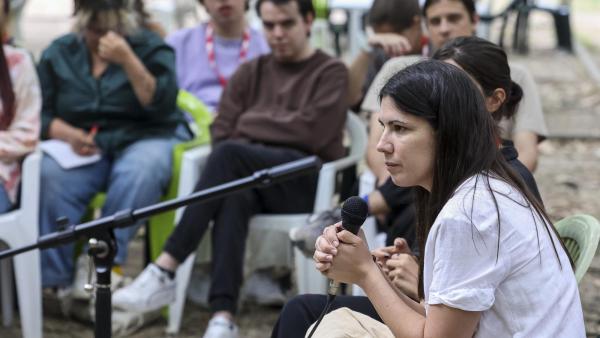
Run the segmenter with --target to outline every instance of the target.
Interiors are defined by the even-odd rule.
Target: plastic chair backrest
[[[11,324],[14,306],[13,299],[13,272],[10,265],[14,266],[14,274],[19,305],[20,319],[23,338],[37,338],[42,337],[42,304],[41,281],[40,258],[39,250],[32,250],[13,257],[13,265],[8,259],[0,261],[0,292],[3,298],[1,303],[2,311],[2,322],[6,326]],[[0,240],[12,248],[35,242],[38,238],[39,232],[38,227],[40,184],[42,154],[39,150],[28,155],[25,159],[22,167],[23,171],[20,204],[19,208],[0,215]]]
[[[588,269],[594,257],[600,238],[600,223],[593,216],[580,214],[567,217],[554,224],[565,245],[575,265],[575,273],[578,284]]]
[[[338,171],[360,162],[366,152],[368,137],[365,124],[355,113],[347,112],[346,129],[345,129],[350,140],[350,148],[347,156],[337,160],[329,162],[323,164],[319,174],[318,185],[313,212],[317,213],[331,208],[331,199],[335,192],[335,176]]]
[[[329,18],[328,17],[328,0],[312,0],[316,15],[316,18],[325,19]]]

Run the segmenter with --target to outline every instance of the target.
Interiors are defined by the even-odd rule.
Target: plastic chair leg
[[[41,282],[40,261],[39,250],[35,250],[18,255],[14,257],[15,265],[15,271],[16,279],[20,281],[17,286],[21,323],[23,335],[24,338],[42,338],[42,307]]]
[[[558,47],[567,51],[572,52],[572,37],[570,25],[570,11],[568,6],[560,6],[559,8],[552,12],[553,17],[555,26]]]
[[[13,317],[13,310],[14,306],[13,293],[12,291],[13,287],[13,278],[11,260],[9,259],[5,259],[0,262],[1,289],[2,309],[2,322],[4,327],[9,327],[12,325]]]
[[[185,305],[187,288],[189,284],[196,256],[195,254],[191,254],[177,270],[176,275],[176,295],[175,302],[169,306],[169,321],[167,329],[167,334],[176,334],[179,332],[181,324],[184,307]]]

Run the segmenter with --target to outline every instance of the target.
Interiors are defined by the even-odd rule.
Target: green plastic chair
[[[209,127],[213,120],[212,115],[206,106],[197,98],[192,94],[184,90],[179,90],[177,98],[177,107],[181,110],[190,114],[195,123],[190,126],[195,134],[194,140],[181,143],[174,146],[172,153],[173,158],[172,165],[172,177],[166,192],[161,199],[163,201],[173,199],[177,197],[180,175],[181,164],[184,152],[190,149],[210,143],[210,134]],[[150,261],[155,260],[161,252],[163,245],[175,226],[175,210],[155,215],[149,219],[148,235],[148,243],[149,247],[148,252]],[[106,193],[98,193],[93,199],[88,208],[88,215],[85,219],[89,219],[95,210],[100,210],[105,201]]]
[[[578,284],[588,269],[593,259],[600,240],[600,224],[597,219],[589,215],[580,214],[567,217],[554,224],[565,245],[575,265],[575,273]]]

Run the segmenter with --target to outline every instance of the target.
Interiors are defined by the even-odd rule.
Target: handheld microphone
[[[363,223],[364,223],[368,213],[368,205],[361,197],[353,196],[346,200],[343,204],[341,212],[342,224],[342,228],[356,235]],[[328,295],[336,295],[339,287],[339,283],[331,279],[329,282]]]

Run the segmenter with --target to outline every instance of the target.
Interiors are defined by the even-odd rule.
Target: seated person
[[[176,73],[179,87],[191,93],[201,100],[211,112],[215,113],[223,91],[229,79],[241,64],[269,52],[269,47],[262,33],[252,28],[247,24],[244,14],[249,5],[248,0],[234,0],[226,2],[219,0],[199,0],[209,16],[209,21],[194,27],[180,30],[168,36],[166,42],[174,48],[176,59]],[[260,300],[269,299],[277,299],[272,294],[278,294],[280,300],[285,297],[276,282],[266,276],[257,280],[265,281],[260,288],[247,289],[251,295]],[[201,297],[196,299],[205,304],[210,282],[209,277],[205,274],[195,275],[200,277],[190,284]]]
[[[477,337],[506,336],[541,337],[584,337],[585,330],[579,293],[570,258],[543,207],[531,193],[524,182],[505,160],[498,146],[497,126],[489,114],[474,82],[457,67],[437,60],[429,60],[410,66],[393,76],[381,91],[382,105],[379,117],[384,130],[377,148],[384,154],[388,168],[395,184],[415,187],[419,246],[423,253],[419,258],[420,271],[417,302],[396,290],[373,260],[363,239],[347,231],[337,232],[340,224],[328,227],[317,242],[315,256],[318,269],[331,279],[360,286],[366,293],[388,332],[380,337]],[[327,337],[327,322],[316,337]]]
[[[8,35],[6,30],[9,13],[9,0],[3,0],[2,10],[0,10],[0,38],[2,38],[2,48],[0,48],[0,213],[4,213],[12,209],[15,204],[21,176],[21,162],[26,155],[34,150],[37,142],[40,125],[41,93],[35,67],[29,55],[25,50],[8,45],[5,41]]]
[[[227,2],[216,0],[200,0],[210,18],[208,22],[192,28],[183,29],[168,36],[166,42],[175,49],[177,77],[179,87],[191,93],[201,100],[213,113],[216,109],[223,90],[228,81],[239,65],[248,60],[269,52],[268,46],[262,34],[248,26],[244,17],[244,12],[248,7],[248,0],[234,0]]]
[[[455,65],[466,71],[475,82],[483,95],[486,109],[497,122],[505,116],[509,118],[514,114],[523,94],[519,85],[512,81],[506,54],[500,47],[488,41],[474,37],[465,37],[451,40],[434,54],[433,58]],[[419,274],[418,260],[414,255],[408,241],[402,238],[393,238],[390,246],[376,250],[373,253],[384,272],[386,272],[391,282],[402,292],[413,299],[418,299],[417,287]],[[327,298],[322,295],[301,295],[288,302],[282,312],[273,332],[273,337],[290,336],[291,332],[298,332],[298,338],[317,319],[325,304]],[[534,196],[539,200],[539,195],[535,181],[531,174],[517,158],[515,149],[507,143],[499,149],[504,158],[525,183]],[[338,296],[333,304],[334,308],[345,306],[377,318],[373,308],[366,297],[356,297]],[[381,136],[383,131],[381,127],[370,132]],[[415,223],[411,223],[409,232],[415,234]],[[405,202],[414,209],[414,199]]]
[[[373,33],[369,35],[367,40],[349,67],[349,89],[350,105],[358,107],[376,75],[388,59],[402,55],[427,55],[427,41],[422,34],[421,30],[420,9],[418,0],[406,0],[402,1],[392,0],[374,0],[368,14],[368,20]]]
[[[347,70],[342,63],[311,47],[308,41],[315,12],[311,0],[259,0],[256,5],[272,52],[241,65],[229,81],[219,104],[218,113],[212,128],[214,146],[195,189],[197,191],[251,175],[254,171],[314,155],[326,163],[344,156],[342,141],[347,107]],[[243,273],[244,252],[249,219],[257,213],[289,213],[308,212],[313,209],[317,180],[317,174],[292,179],[268,188],[246,190],[212,201],[187,207],[180,222],[168,240],[161,255],[141,273],[131,285],[117,291],[113,296],[113,306],[128,310],[147,311],[167,305],[175,299],[175,270],[196,249],[212,219],[212,282],[209,295],[212,316],[204,337],[238,337],[238,328],[233,324]]]
[[[537,161],[537,142],[543,140],[547,134],[539,96],[535,83],[527,69],[519,65],[511,64],[511,78],[521,86],[525,95],[518,107],[517,113],[510,118],[503,119],[500,124],[503,131],[502,138],[508,140],[512,140],[519,155],[519,159],[530,171],[534,171]],[[410,232],[414,219],[414,211],[411,207],[411,196],[410,189],[396,188],[390,180],[380,156],[374,149],[379,135],[370,133],[367,157],[367,164],[377,178],[378,188],[370,194],[368,199],[370,213],[377,216],[380,221],[392,232],[388,239],[388,245],[392,245],[393,237],[406,237],[411,245],[415,234]],[[474,35],[478,19],[473,0],[430,0],[425,2],[423,12],[424,18],[430,37],[430,49],[433,53],[446,42],[457,37]],[[362,104],[362,110],[372,113],[379,109],[377,96],[381,88],[391,76],[408,65],[414,63],[416,59],[411,57],[396,57],[387,62],[377,75]],[[370,121],[370,130],[377,130],[378,123],[373,113]],[[531,142],[531,135],[536,135],[536,142]]]
[[[539,96],[535,83],[527,69],[520,65],[511,63],[512,78],[521,86],[527,95],[519,107],[517,114],[510,120],[502,121],[503,133],[503,138],[513,140],[516,148],[519,153],[519,159],[532,173],[537,165],[537,144],[546,138],[547,131]],[[426,0],[423,9],[424,20],[429,34],[430,50],[432,54],[446,42],[457,37],[474,35],[479,19],[475,10],[475,3],[471,0]],[[373,112],[378,110],[377,94],[385,82],[394,74],[411,63],[402,57],[389,60],[373,82],[372,86],[366,96],[361,108],[368,112]]]
[[[92,198],[99,192],[106,192],[106,200],[102,209],[102,215],[109,215],[126,208],[135,209],[158,202],[171,177],[172,146],[189,137],[182,114],[175,107],[177,88],[174,67],[174,52],[154,33],[147,30],[139,12],[129,10],[131,1],[79,0],[75,3],[75,32],[58,38],[43,52],[38,68],[43,96],[41,138],[61,140],[69,144],[74,152],[82,156],[100,154],[102,159],[91,164],[69,169],[62,168],[53,157],[43,155],[42,164],[40,218],[40,236],[57,230],[57,218],[66,216],[71,224],[79,222]],[[73,282],[73,244],[41,251],[43,287],[67,290]],[[125,263],[130,239],[134,236],[137,226],[115,229],[118,252],[115,258],[116,268]],[[86,294],[79,282],[75,284],[75,296],[85,298]],[[87,266],[82,258],[78,263],[83,271]]]

